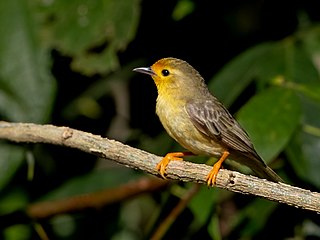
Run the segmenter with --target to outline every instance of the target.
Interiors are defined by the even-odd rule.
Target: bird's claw
[[[186,154],[181,152],[177,152],[175,153],[169,153],[157,164],[156,169],[162,177],[162,178],[166,179],[165,174],[166,176],[166,169],[170,161],[179,161],[183,160],[182,156],[183,156]]]

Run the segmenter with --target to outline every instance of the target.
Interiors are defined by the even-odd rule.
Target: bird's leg
[[[165,176],[166,172],[166,168],[170,161],[182,161],[184,156],[194,155],[193,153],[189,152],[172,152],[174,153],[169,153],[157,164],[156,168],[157,170],[164,179],[166,178]]]
[[[212,186],[215,185],[216,181],[216,179],[218,172],[220,169],[222,164],[226,159],[229,155],[229,153],[228,151],[224,151],[222,155],[219,160],[215,163],[212,169],[209,173],[206,179],[207,183],[208,186]]]

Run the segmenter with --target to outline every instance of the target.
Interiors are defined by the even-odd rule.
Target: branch
[[[138,169],[153,175],[160,176],[154,166],[163,158],[141,150],[136,149],[122,143],[95,135],[66,127],[59,127],[51,125],[40,125],[28,123],[12,123],[0,121],[0,139],[4,139],[16,142],[45,143],[70,147],[104,158],[111,160],[131,168]],[[320,193],[318,193],[281,183],[270,182],[264,179],[246,175],[233,171],[221,169],[217,176],[216,183],[216,187],[244,194],[250,194],[296,207],[317,212],[320,212]],[[206,184],[205,179],[212,167],[202,164],[197,164],[185,161],[172,161],[167,168],[167,178],[169,179]]]
[[[64,199],[48,201],[39,202],[31,204],[27,207],[26,212],[28,216],[34,219],[42,219],[52,217],[59,214],[64,214],[73,212],[82,211],[88,209],[96,209],[101,208],[106,205],[122,201],[136,196],[140,194],[153,192],[164,188],[169,185],[169,181],[162,181],[154,177],[150,178],[143,177],[135,181],[124,184],[116,188],[106,189],[99,191],[78,195]]]

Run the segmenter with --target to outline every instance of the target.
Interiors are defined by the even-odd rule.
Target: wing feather
[[[228,111],[219,101],[212,99],[213,100],[199,101],[189,101],[186,106],[186,109],[189,116],[195,127],[202,133],[210,138],[219,140],[224,145],[228,148],[232,150],[240,151],[246,155],[252,155],[256,158],[260,159],[260,158],[254,149],[252,144],[247,134],[239,124],[232,116]]]

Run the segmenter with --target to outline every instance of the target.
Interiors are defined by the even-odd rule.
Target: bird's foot
[[[192,153],[188,152],[175,152],[173,153],[169,153],[157,164],[156,168],[157,170],[164,179],[166,179],[165,174],[166,176],[166,171],[167,165],[168,165],[170,161],[181,161],[183,160],[182,156],[192,155]]]
[[[217,175],[219,171],[222,166],[222,164],[225,160],[228,157],[229,153],[228,151],[224,151],[222,155],[218,161],[214,164],[212,169],[207,176],[206,181],[208,186],[213,186],[217,183],[216,182]]]

